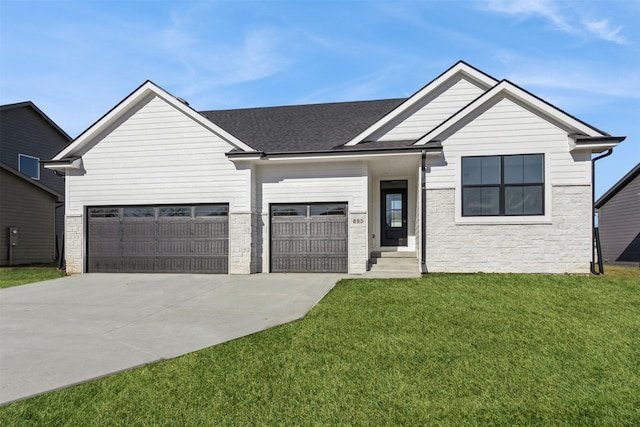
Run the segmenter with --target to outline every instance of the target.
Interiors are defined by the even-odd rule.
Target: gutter
[[[592,188],[592,260],[590,264],[590,269],[592,274],[597,275],[604,274],[603,265],[599,250],[598,253],[599,253],[598,260],[598,271],[595,270],[595,251],[600,249],[596,246],[595,241],[596,237],[595,220],[595,162],[599,160],[612,154],[614,148],[609,148],[605,154],[596,157],[591,160],[592,178],[591,186]]]
[[[225,153],[226,157],[232,160],[236,159],[241,160],[265,160],[288,159],[295,159],[321,157],[339,157],[362,156],[369,156],[391,154],[410,154],[429,151],[433,152],[437,152],[441,151],[442,147],[440,143],[435,143],[428,146],[419,146],[411,145],[404,147],[386,147],[359,149],[323,150],[311,151],[272,152],[264,152],[260,151],[248,152],[234,151]]]

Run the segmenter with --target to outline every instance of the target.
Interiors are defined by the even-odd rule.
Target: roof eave
[[[626,136],[595,136],[595,137],[580,135],[570,135],[575,144],[570,151],[589,151],[593,153],[599,153],[613,148],[626,139]]]
[[[64,172],[73,171],[79,171],[83,170],[82,158],[79,156],[75,156],[67,158],[55,160],[41,161],[40,163],[47,169]]]
[[[441,144],[434,140],[431,144],[423,146],[414,146],[386,148],[352,149],[329,150],[307,151],[273,152],[256,152],[252,153],[236,152],[229,152],[225,155],[232,161],[252,160],[254,161],[275,160],[306,160],[332,158],[332,159],[341,158],[374,157],[394,155],[414,155],[424,151],[430,154],[439,154],[442,150]]]

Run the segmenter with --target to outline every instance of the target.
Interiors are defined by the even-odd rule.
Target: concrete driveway
[[[241,276],[215,275],[143,274],[95,274],[73,276],[0,290],[0,404],[6,403],[86,381],[138,366],[182,355],[301,318],[326,295],[343,275],[330,274],[260,274]]]

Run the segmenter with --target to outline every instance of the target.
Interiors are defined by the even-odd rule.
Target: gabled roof
[[[150,81],[144,83],[83,133],[45,167],[52,169],[66,169],[81,166],[79,158],[102,133],[107,131],[137,105],[153,96],[159,97],[229,143],[231,147],[228,156],[238,159],[260,158],[265,155],[314,154],[321,156],[331,152],[345,154],[369,153],[390,150],[404,152],[438,149],[440,135],[457,130],[456,126],[484,106],[500,97],[507,96],[567,130],[576,144],[571,148],[594,151],[615,145],[624,138],[611,136],[581,121],[506,80],[499,81],[462,61],[461,60],[407,99],[403,98],[366,101],[207,111],[197,112],[182,100],[173,96]],[[479,87],[484,93],[418,140],[390,141],[374,141],[370,137],[392,125],[439,95],[459,79],[464,79]]]
[[[0,105],[0,112],[13,109],[20,108],[32,108],[36,112],[53,128],[63,136],[69,141],[73,139],[63,130],[41,110],[31,101],[26,101],[24,102],[10,104]]]
[[[64,196],[26,175],[4,164],[0,163],[0,169],[4,170],[9,173],[10,173],[19,178],[39,189],[50,194],[55,198],[57,202],[64,202]]]
[[[604,194],[595,202],[595,208],[600,208],[603,206],[618,193],[623,189],[630,183],[640,175],[640,163],[639,163],[633,168],[615,184]]]
[[[182,100],[172,95],[152,82],[148,80],[139,87],[75,139],[71,144],[55,156],[53,160],[60,160],[77,155],[87,148],[97,136],[106,131],[119,119],[126,114],[139,103],[147,99],[151,96],[156,96],[162,99],[223,139],[233,146],[240,149],[245,150],[252,151],[253,149],[223,129],[200,114],[190,107]]]
[[[258,151],[269,152],[321,151],[340,148],[339,147],[402,103],[405,99],[389,99],[382,100],[303,105],[214,111],[202,111],[203,115]]]
[[[507,80],[502,80],[489,90],[418,140],[415,145],[422,145],[434,140],[438,140],[444,134],[455,131],[457,127],[469,117],[491,102],[504,97],[509,97],[519,102],[559,125],[572,130],[570,133],[591,137],[608,137],[608,134],[578,119]]]
[[[498,81],[487,74],[475,68],[463,61],[459,61],[447,70],[426,85],[410,97],[388,114],[348,141],[345,145],[350,146],[366,141],[368,137],[408,111],[415,105],[435,91],[444,84],[457,77],[465,78],[486,89],[495,85]]]

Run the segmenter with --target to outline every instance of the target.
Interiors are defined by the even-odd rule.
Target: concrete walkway
[[[4,404],[146,364],[182,355],[301,318],[328,293],[343,275],[330,274],[259,274],[242,276],[158,274],[101,274],[96,273],[73,276],[0,290],[0,404]]]

